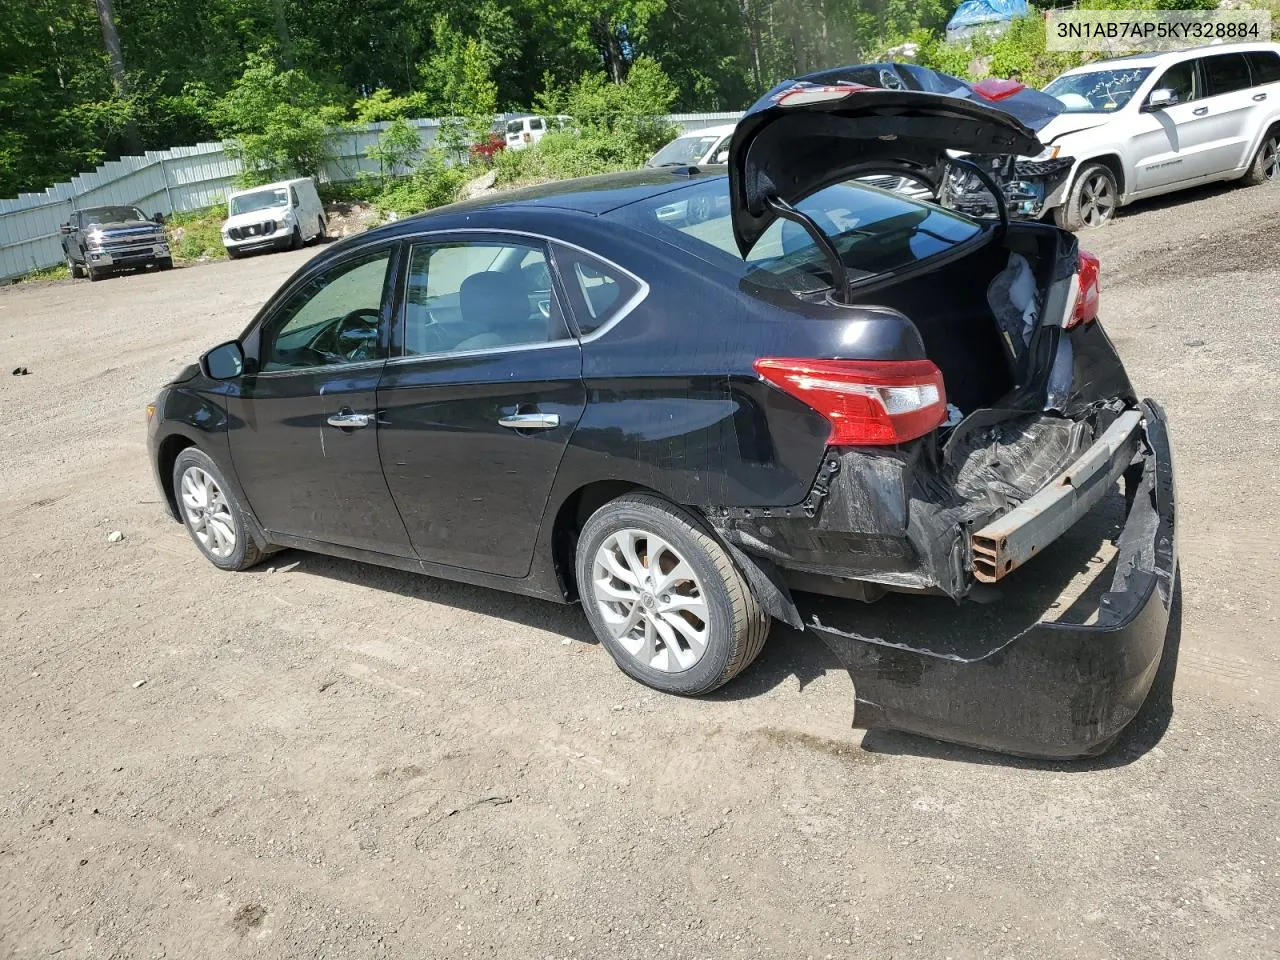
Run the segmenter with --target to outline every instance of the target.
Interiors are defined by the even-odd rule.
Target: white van
[[[249,252],[265,249],[296,249],[309,242],[324,238],[326,230],[324,211],[314,182],[309,178],[299,178],[233,192],[229,195],[228,218],[220,231],[228,256],[233,259]]]
[[[510,119],[505,126],[505,149],[520,150],[539,140],[550,130],[560,129],[570,124],[570,118],[566,116],[547,117],[531,115]]]

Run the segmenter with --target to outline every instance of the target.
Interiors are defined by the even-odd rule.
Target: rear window
[[[1280,82],[1280,53],[1267,51],[1247,53],[1247,57],[1251,68],[1253,83],[1259,85]]]
[[[727,178],[706,179],[684,190],[631,205],[621,212],[639,229],[664,236],[698,256],[739,271],[744,278],[759,285],[802,293],[829,288],[832,279],[825,259],[807,232],[797,224],[780,220],[773,223],[744,259],[738,252],[730,225]],[[852,181],[824,189],[798,204],[799,209],[813,217],[834,243],[855,282],[897,271],[949,251],[982,233],[981,225],[956,213]]]

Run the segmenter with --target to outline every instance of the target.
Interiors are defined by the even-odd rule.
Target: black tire
[[[600,507],[583,526],[577,547],[576,574],[584,611],[598,638],[620,668],[631,677],[661,692],[694,697],[715,690],[745,669],[761,652],[772,622],[751,592],[747,581],[723,547],[686,511],[653,495],[628,494]],[[659,669],[629,651],[614,634],[595,595],[593,577],[596,558],[611,537],[628,529],[664,540],[692,570],[693,580],[678,581],[685,589],[673,585],[664,589],[704,602],[707,613],[705,647],[700,657],[684,670],[672,671]],[[670,657],[655,627],[655,654]],[[657,559],[646,553],[645,563],[657,563],[663,573],[663,558],[671,556],[664,551]],[[632,607],[619,603],[612,612],[621,618]],[[636,537],[637,549],[649,550],[647,537]],[[668,625],[667,631],[687,648],[687,641]],[[656,591],[642,594],[654,603],[662,599]],[[695,616],[691,623],[702,623]]]
[[[176,458],[171,480],[180,517],[192,540],[207,560],[221,569],[231,571],[245,570],[259,563],[266,554],[258,548],[250,533],[244,509],[230,489],[223,475],[212,459],[197,447],[187,447]],[[230,527],[235,543],[224,556],[202,540],[198,531],[199,521],[184,498],[183,477],[191,469],[201,471],[214,481],[221,503],[226,505],[226,510],[216,510],[217,524],[220,528]],[[205,536],[218,547],[218,533],[210,532]],[[207,521],[204,528],[209,529]]]
[[[173,269],[174,265],[173,259],[170,257],[158,261],[159,270],[165,271]]]
[[[318,244],[323,244],[328,239],[327,234],[327,222],[323,216],[317,217],[317,232],[312,242]]]
[[[303,241],[299,227],[295,225],[289,240],[288,249],[293,250],[299,250],[303,245]]]
[[[1054,220],[1060,228],[1075,232],[1087,227],[1104,226],[1113,220],[1120,204],[1118,187],[1114,173],[1105,164],[1091,163],[1084,165],[1075,179],[1064,203],[1053,210]]]
[[[231,247],[225,247],[228,259],[234,260],[241,258],[242,254],[238,249]]]
[[[91,282],[96,282],[102,279],[106,276],[106,271],[102,270],[97,270],[91,266],[87,266],[86,271],[88,278]]]
[[[72,279],[82,279],[85,275],[83,266],[79,264],[68,254],[66,261],[69,272]]]
[[[1268,183],[1280,185],[1280,127],[1272,127],[1264,136],[1249,168],[1241,180],[1246,186],[1257,186]]]

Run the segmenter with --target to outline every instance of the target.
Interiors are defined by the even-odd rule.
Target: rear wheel
[[[1073,232],[1088,227],[1103,226],[1112,220],[1118,207],[1118,187],[1114,173],[1104,164],[1086,164],[1078,175],[1063,205],[1054,209],[1054,219],[1059,227]]]
[[[235,499],[218,467],[207,454],[195,447],[189,447],[180,453],[175,462],[172,481],[182,519],[193,541],[210,562],[222,569],[235,571],[247,569],[260,562],[264,556],[248,532],[244,511]]]
[[[721,686],[746,668],[762,650],[771,622],[728,553],[687,512],[654,496],[628,494],[601,507],[584,525],[577,548],[576,575],[583,606],[594,631],[620,668],[634,679],[663,692],[686,696],[705,694]]]
[[[1267,183],[1280,183],[1280,128],[1271,128],[1264,137],[1251,165],[1242,180],[1246,185],[1255,186]]]

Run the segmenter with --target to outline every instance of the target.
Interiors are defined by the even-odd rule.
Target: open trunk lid
[[[765,201],[772,196],[793,205],[826,186],[854,177],[863,169],[901,162],[931,168],[944,160],[947,150],[978,154],[1036,155],[1044,150],[1034,132],[1063,110],[1059,100],[1011,81],[995,80],[972,84],[933,71],[935,90],[891,90],[861,85],[848,77],[849,68],[839,68],[780,83],[748,110],[734,132],[728,161],[732,226],[739,251],[745,255],[777,217]]]

